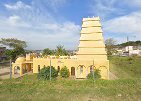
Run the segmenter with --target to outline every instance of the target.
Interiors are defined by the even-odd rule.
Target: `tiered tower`
[[[88,65],[92,63],[89,62],[93,61],[93,67],[100,70],[101,75],[102,79],[109,79],[109,61],[107,59],[107,54],[105,48],[104,40],[103,38],[103,34],[101,26],[100,19],[99,17],[95,17],[91,18],[83,18],[82,25],[82,29],[81,31],[80,42],[78,47],[79,51],[78,49],[77,57],[78,61],[82,61],[80,63],[81,65],[85,63],[87,63],[84,65]]]
[[[82,27],[80,39],[80,43],[78,49],[79,49],[77,55],[78,59],[82,59],[91,60],[91,59],[96,60],[102,59],[103,60],[107,60],[107,54],[106,54],[104,41],[102,33],[103,33],[102,30],[101,26],[100,19],[99,17],[95,17],[91,18],[83,18],[82,25]]]

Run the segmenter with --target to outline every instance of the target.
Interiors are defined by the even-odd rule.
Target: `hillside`
[[[141,78],[141,57],[109,57],[110,63],[110,71],[119,78],[123,79],[126,78]]]
[[[141,46],[141,41],[131,41],[127,42],[116,45],[117,46],[123,47],[128,46]]]

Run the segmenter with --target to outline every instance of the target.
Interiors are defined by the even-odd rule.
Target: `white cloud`
[[[22,19],[18,16],[10,16],[8,20],[10,23],[10,24],[14,25],[18,24],[18,22]]]
[[[141,23],[141,9],[140,11],[141,4],[141,0],[121,0],[123,1],[117,0],[90,0],[92,1],[90,5],[91,10],[90,10],[92,14],[96,15],[101,17],[104,30],[104,33],[106,37],[107,38],[111,37],[116,39],[120,42],[126,41],[126,37],[128,36],[134,40],[141,40],[141,27],[140,29]],[[133,36],[136,36],[136,38],[134,37],[133,39]]]
[[[140,11],[141,5],[141,0],[121,0],[123,1],[117,0],[91,0],[89,7],[90,7],[90,13],[95,14],[93,15],[99,16],[103,19],[105,20],[110,19],[113,17],[126,15],[133,12],[138,11]]]
[[[45,0],[50,4],[48,5],[56,11],[59,7],[60,7],[65,4],[68,0],[52,0],[54,1],[50,0]]]
[[[30,25],[25,27],[22,23],[24,22],[25,25],[28,24],[23,21],[22,20],[19,16],[13,15],[15,16],[11,16],[8,18],[4,18],[0,20],[0,38],[10,38],[12,37],[27,41],[28,43],[28,49],[43,49],[48,47],[54,49],[56,48],[56,45],[61,44],[65,46],[65,48],[70,49],[76,49],[78,44],[80,28],[80,26],[75,24],[76,23],[70,22],[65,22],[61,24],[56,22],[57,23],[40,23],[37,25],[32,26]]]
[[[43,49],[48,47],[53,49],[56,48],[56,45],[61,44],[65,46],[65,48],[70,49],[76,49],[78,44],[79,39],[80,27],[81,26],[77,25],[73,22],[68,21],[61,17],[60,16],[56,11],[57,10],[65,4],[67,0],[33,0],[30,4],[30,5],[25,4],[25,3],[20,1],[20,3],[16,2],[15,4],[8,4],[4,6],[8,9],[10,9],[10,14],[12,14],[8,17],[4,16],[2,19],[0,15],[0,38],[10,38],[12,37],[27,41],[28,43],[28,49]],[[31,9],[24,9],[26,8],[33,8]],[[55,13],[52,11],[55,10]],[[24,4],[24,8],[23,6]]]
[[[9,16],[7,20],[6,18],[6,22],[5,20],[6,23],[12,25],[10,26],[21,27],[30,27],[30,25],[24,21],[23,21],[21,17],[16,15],[12,15],[14,16]]]
[[[116,6],[119,5],[119,0],[107,0],[109,1],[105,0],[91,0],[90,9],[90,13],[95,14],[93,15],[99,16],[103,19],[105,19],[111,16],[111,15],[122,14],[125,12],[124,10],[119,7]]]
[[[141,6],[141,0],[125,0],[123,1],[131,6],[137,6],[135,7],[140,6]]]
[[[18,1],[14,4],[5,4],[4,6],[8,9],[13,10],[26,9],[30,9],[32,7],[26,4],[21,1]]]
[[[141,27],[140,29],[141,23],[141,12],[136,12],[132,13],[128,15],[123,16],[115,18],[105,22],[104,25],[104,30],[108,35],[108,33],[112,33],[118,36],[120,36],[121,39],[126,36],[127,36],[131,37],[136,36],[136,39],[141,40]]]

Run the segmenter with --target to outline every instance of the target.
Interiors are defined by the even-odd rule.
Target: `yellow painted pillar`
[[[77,78],[77,66],[75,66],[75,78]]]
[[[31,64],[31,70],[33,73],[33,64]]]

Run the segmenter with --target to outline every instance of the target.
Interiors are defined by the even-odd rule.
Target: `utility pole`
[[[128,56],[129,58],[130,54],[129,51],[130,53],[129,48],[129,36],[127,36],[127,40],[128,50]],[[131,36],[135,38],[137,36]]]
[[[94,58],[93,61],[93,80],[95,80],[94,77]]]
[[[10,79],[12,79],[12,69],[11,62],[12,64],[12,59],[10,59]]]
[[[127,35],[127,39],[128,51],[128,58],[129,56],[129,37]]]
[[[51,58],[50,60],[50,82],[51,80]]]

